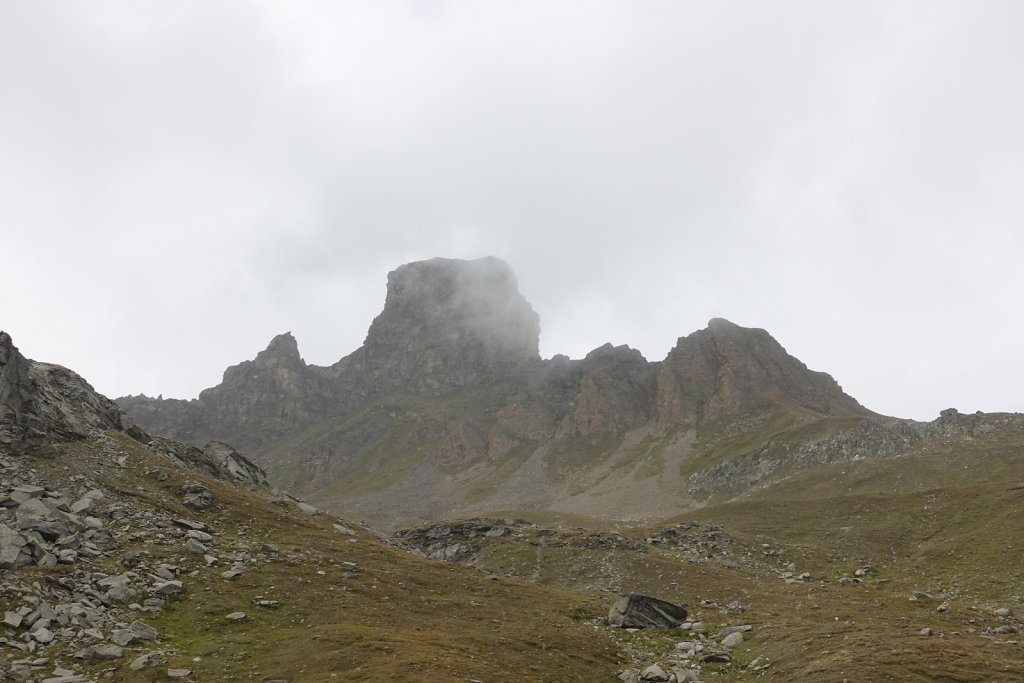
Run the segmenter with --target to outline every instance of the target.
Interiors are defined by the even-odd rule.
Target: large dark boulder
[[[640,594],[630,593],[619,598],[612,605],[609,611],[609,625],[627,628],[674,628],[680,626],[687,616],[687,611],[684,607],[661,600]]]

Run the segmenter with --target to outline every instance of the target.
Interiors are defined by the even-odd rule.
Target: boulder
[[[666,601],[635,593],[630,593],[619,598],[612,605],[609,611],[609,625],[627,628],[675,628],[681,625],[688,613],[684,607]]]
[[[22,535],[4,525],[0,524],[0,569],[10,570],[19,568],[32,563],[31,551],[24,547],[29,543]]]

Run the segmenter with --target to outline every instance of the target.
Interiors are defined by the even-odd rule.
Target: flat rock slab
[[[613,603],[609,611],[609,625],[627,628],[675,628],[681,625],[688,613],[684,607],[665,601],[640,594],[631,593],[621,597]]]

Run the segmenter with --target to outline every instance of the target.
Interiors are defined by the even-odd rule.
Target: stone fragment
[[[77,653],[74,656],[81,659],[118,659],[123,656],[123,648],[119,646],[111,644],[103,644],[99,645],[92,645]]]
[[[726,647],[732,648],[742,643],[744,639],[742,632],[738,632],[731,633],[723,639],[722,638],[721,644]]]
[[[55,634],[48,628],[44,627],[33,631],[32,634],[32,638],[37,642],[41,644],[50,644],[55,638]]]
[[[183,585],[181,581],[175,580],[171,580],[158,583],[153,587],[152,592],[157,595],[164,596],[170,596],[180,594],[183,589]]]
[[[736,632],[743,633],[751,632],[753,630],[753,626],[746,623],[745,625],[726,627],[719,632],[718,637],[720,639],[724,638],[731,634]]]
[[[182,668],[171,668],[167,670],[167,674],[168,678],[173,679],[177,679],[186,678],[191,675],[191,670]]]
[[[80,499],[71,505],[70,509],[72,513],[79,514],[92,511],[97,505],[105,500],[106,496],[103,492],[97,489],[93,489],[84,494]]]
[[[242,611],[239,611],[228,614],[225,618],[231,621],[242,621],[247,618],[247,614]]]
[[[304,502],[299,501],[301,502],[297,502],[297,508],[303,513],[311,516],[315,516],[319,514],[319,510],[315,507]]]
[[[194,538],[188,538],[185,543],[185,550],[190,553],[203,555],[207,553],[208,548],[200,542]]]
[[[670,680],[669,674],[664,671],[659,665],[653,664],[645,669],[639,679],[643,681],[662,682],[666,682]]]
[[[16,531],[0,523],[0,569],[18,569],[32,563],[30,551],[26,548],[29,541]]]
[[[134,671],[155,667],[165,663],[165,656],[163,651],[154,651],[142,655],[136,658],[129,664],[129,668]]]
[[[691,669],[686,669],[679,667],[672,669],[677,683],[701,683],[700,671]]]
[[[10,498],[17,503],[21,504],[31,499],[38,499],[45,493],[46,489],[42,487],[34,485],[21,485],[14,488],[10,494]]]
[[[213,495],[209,488],[200,483],[191,483],[183,486],[181,490],[184,495],[183,503],[185,506],[195,510],[201,510],[210,506],[213,501]]]

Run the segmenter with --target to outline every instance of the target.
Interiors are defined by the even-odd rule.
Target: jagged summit
[[[298,348],[297,341],[290,331],[277,335],[271,340],[266,349],[258,354],[256,360],[259,361],[265,359],[282,359],[290,361],[302,361]]]
[[[510,266],[496,256],[472,260],[438,258],[403,265],[389,274],[384,308],[371,325],[363,346],[339,364],[340,371],[359,374],[368,386],[388,388],[402,386],[425,393],[433,393],[503,377],[525,364],[539,361],[539,317],[519,291],[517,281]]]
[[[791,355],[764,329],[742,327],[722,318],[713,318],[706,328],[680,338],[659,369],[659,421],[663,424],[680,424],[693,425],[705,420],[715,420],[745,411],[772,406],[792,406],[831,416],[865,416],[873,414],[846,394],[829,374],[809,370],[806,365]]]

